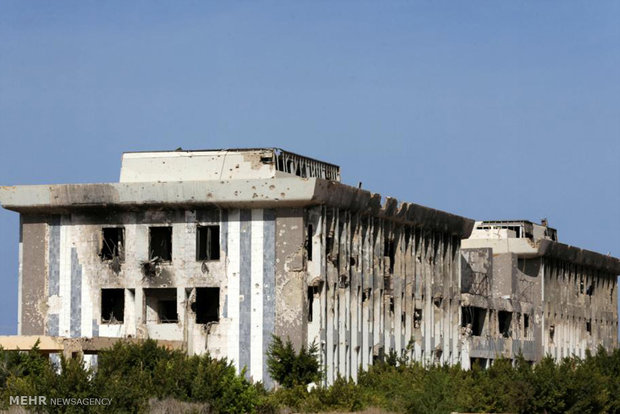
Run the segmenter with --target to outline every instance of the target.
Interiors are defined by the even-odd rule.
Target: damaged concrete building
[[[462,364],[467,367],[469,361],[479,361],[483,367],[499,355],[509,358],[521,352],[526,360],[535,361],[548,354],[557,359],[574,355],[584,357],[587,349],[595,350],[600,344],[608,350],[617,347],[618,331],[616,278],[620,271],[620,261],[612,257],[562,244],[557,241],[557,231],[547,226],[545,221],[540,225],[524,220],[477,222],[470,237],[462,241],[461,284],[462,327],[464,335]]]
[[[537,361],[546,353],[561,357],[599,346],[617,346],[616,275],[620,274],[620,260],[558,243],[555,230],[528,222],[480,222],[408,202],[402,202],[340,183],[340,167],[277,149],[253,149],[124,153],[119,183],[0,187],[1,206],[20,213],[18,334],[60,337],[150,338],[182,342],[188,352],[229,358],[254,380],[272,384],[267,371],[265,353],[273,334],[291,339],[296,347],[317,343],[327,384],[339,375],[356,379],[359,368],[365,369],[392,351],[424,363],[460,363],[467,368],[474,360],[484,364],[501,355],[510,358],[521,352],[527,360]]]

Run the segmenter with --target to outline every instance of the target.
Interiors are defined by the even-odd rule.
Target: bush
[[[318,358],[318,348],[314,341],[308,350],[303,346],[297,355],[289,338],[285,345],[279,337],[273,335],[271,343],[267,351],[267,361],[268,371],[272,378],[285,388],[291,388],[298,385],[307,385],[311,383],[320,381],[321,377],[321,373]]]
[[[587,353],[585,358],[567,358],[557,363],[548,356],[533,367],[521,357],[516,358],[514,365],[509,360],[497,359],[488,370],[476,366],[466,372],[458,366],[424,366],[400,359],[370,367],[367,372],[360,372],[357,384],[339,377],[331,387],[316,387],[308,392],[308,383],[321,380],[314,347],[296,353],[289,341],[285,344],[275,337],[270,352],[272,375],[286,387],[273,391],[266,391],[261,384],[250,384],[243,371],[239,376],[230,361],[204,355],[190,357],[181,352],[168,350],[149,340],[141,344],[118,344],[99,355],[97,370],[88,369],[81,359],[64,360],[61,356],[57,365],[41,355],[37,348],[24,352],[0,351],[0,408],[8,409],[9,395],[31,396],[44,395],[50,398],[71,398],[104,397],[112,399],[112,406],[81,407],[75,406],[53,407],[53,412],[147,412],[155,407],[184,407],[191,411],[227,413],[258,413],[273,414],[286,407],[297,412],[354,411],[376,406],[391,412],[428,413],[471,412],[558,413],[620,413],[620,349],[609,354],[602,348],[595,354]]]

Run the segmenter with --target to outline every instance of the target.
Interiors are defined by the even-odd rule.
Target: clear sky
[[[276,146],[341,165],[345,182],[402,199],[477,219],[523,218],[537,221],[546,216],[562,242],[620,257],[620,1],[477,1],[373,1],[190,2],[176,1],[0,1],[0,10],[0,185],[117,181],[122,151],[263,146]],[[18,214],[2,210],[0,218],[0,334],[17,333]]]

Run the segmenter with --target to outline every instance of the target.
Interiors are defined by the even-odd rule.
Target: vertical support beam
[[[304,211],[300,208],[281,208],[276,211],[276,327],[276,334],[285,340],[289,338],[297,350],[307,343],[307,325],[303,318],[308,316],[305,305],[306,301],[307,289],[304,254],[304,234],[302,230],[304,225]]]
[[[240,326],[240,279],[239,275],[240,271],[240,222],[241,218],[239,209],[231,209],[228,214],[228,224],[227,229],[228,233],[227,248],[228,249],[226,270],[227,282],[226,296],[227,314],[230,324],[230,328],[228,332],[228,349],[227,356],[235,366],[238,373],[240,369],[239,346]]]

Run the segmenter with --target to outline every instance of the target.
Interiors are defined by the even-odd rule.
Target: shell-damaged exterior
[[[20,212],[19,335],[44,335],[56,337],[129,337],[181,341],[188,352],[229,358],[252,379],[272,386],[267,370],[265,352],[274,335],[290,339],[296,347],[317,343],[327,384],[339,375],[356,379],[359,368],[365,369],[392,351],[424,363],[460,363],[467,368],[475,361],[485,365],[500,356],[512,358],[519,353],[534,362],[548,353],[558,358],[602,346],[613,348],[617,343],[617,306],[616,277],[620,272],[620,260],[558,243],[555,229],[525,221],[480,222],[411,203],[405,203],[340,183],[340,167],[277,149],[251,149],[124,153],[119,183],[0,187],[0,202],[4,208]]]

